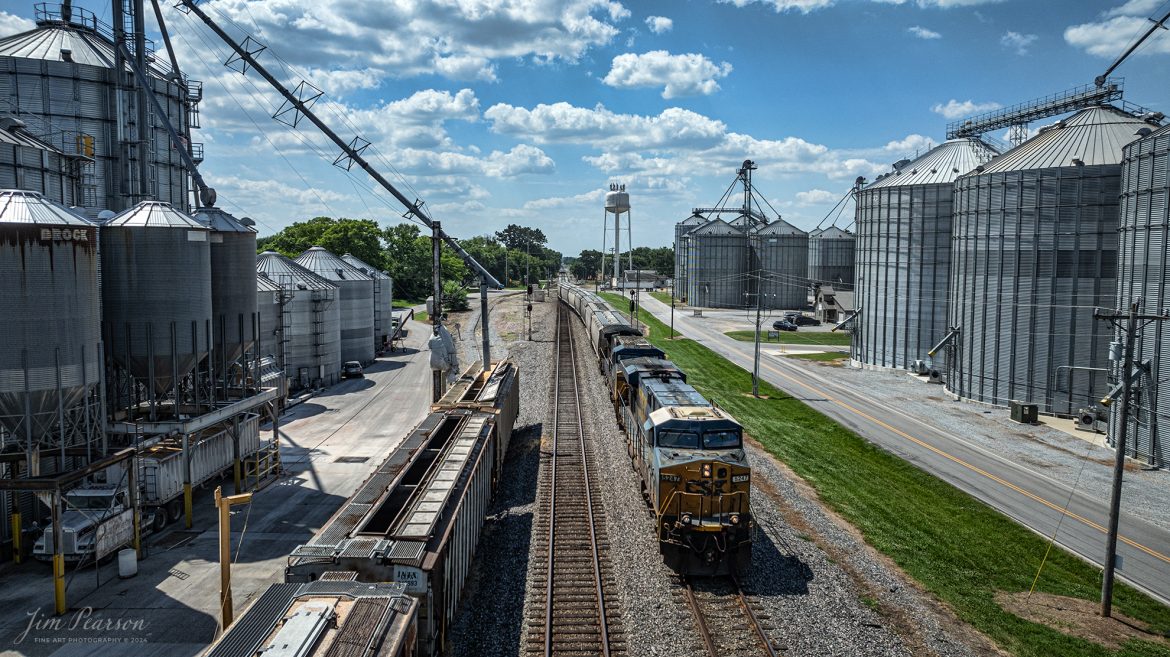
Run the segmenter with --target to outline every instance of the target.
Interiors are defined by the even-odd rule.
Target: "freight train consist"
[[[588,331],[590,342],[608,386],[619,421],[625,431],[630,459],[642,482],[643,493],[654,511],[660,550],[667,565],[678,572],[694,575],[720,575],[745,570],[751,561],[750,467],[743,447],[741,426],[736,420],[710,402],[686,382],[686,375],[622,316],[594,294],[567,283],[558,284],[559,299],[573,309]]]
[[[411,640],[408,651],[399,654],[437,655],[445,652],[448,628],[455,614],[476,548],[488,505],[496,491],[519,406],[520,385],[518,368],[507,360],[484,372],[476,362],[431,409],[431,413],[420,422],[307,544],[299,546],[288,556],[283,592],[293,583],[308,586],[342,578],[372,586],[393,583],[418,603],[414,622],[401,628],[417,634],[417,645]],[[240,621],[247,622],[251,614],[268,615],[271,611],[254,604]]]

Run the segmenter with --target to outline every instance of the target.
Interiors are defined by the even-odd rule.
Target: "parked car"
[[[820,326],[822,322],[812,317],[801,314],[790,314],[785,316],[786,320],[798,326]]]
[[[798,329],[797,325],[785,319],[775,321],[772,326],[774,330],[781,331],[797,331]]]
[[[342,374],[343,378],[364,378],[364,373],[361,363],[357,361],[348,361],[342,365]]]

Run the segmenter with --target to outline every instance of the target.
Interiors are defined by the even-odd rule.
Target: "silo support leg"
[[[234,490],[235,494],[240,494],[242,491],[242,467],[240,459],[237,457],[234,461],[233,467],[234,483]]]
[[[185,528],[191,529],[193,525],[192,485],[189,482],[184,484],[184,494],[183,492],[184,502]]]
[[[13,561],[17,564],[21,563],[22,553],[22,546],[21,541],[22,537],[21,524],[21,515],[17,510],[11,513],[11,532],[13,543]]]

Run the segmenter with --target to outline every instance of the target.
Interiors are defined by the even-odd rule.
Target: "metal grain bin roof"
[[[39,193],[21,190],[0,190],[0,223],[25,223],[43,225],[66,225],[84,227],[93,227],[92,223],[70,210],[45,198]]]
[[[26,130],[23,122],[8,115],[0,117],[0,143],[43,150],[63,155],[62,151],[51,145],[31,135]]]
[[[214,232],[247,233],[256,233],[254,229],[245,225],[238,219],[229,213],[217,207],[202,207],[192,213],[193,218]]]
[[[771,223],[764,225],[758,225],[754,232],[758,236],[780,235],[808,235],[805,231],[801,230],[781,219],[777,219]]]
[[[154,227],[179,228],[207,230],[207,226],[201,223],[194,218],[174,209],[170,204],[158,201],[144,201],[118,214],[106,223],[104,227]]]
[[[1075,166],[1079,162],[1086,166],[1101,165],[1115,165],[1121,163],[1123,147],[1139,138],[1138,130],[1151,127],[1149,123],[1111,106],[1101,106],[1084,109],[1064,120],[1042,129],[1038,135],[985,165],[982,173]]]
[[[69,50],[71,59],[74,63],[110,69],[114,68],[115,50],[113,43],[93,30],[59,23],[49,23],[40,25],[32,30],[0,38],[0,56],[51,61],[62,61],[61,50]],[[148,63],[147,67],[152,75],[162,78],[168,74],[156,65]]]
[[[363,273],[373,278],[384,280],[389,280],[391,277],[384,272],[378,270],[355,256],[347,253],[341,257],[342,260],[356,268]]]
[[[968,173],[990,158],[997,151],[991,146],[977,139],[961,138],[947,141],[935,147],[916,159],[871,183],[865,189],[914,185],[950,183],[962,175]]]
[[[693,230],[688,234],[691,236],[714,235],[742,235],[743,231],[721,219],[715,219]]]
[[[331,281],[337,282],[344,281],[372,281],[373,277],[347,262],[340,257],[320,246],[313,246],[296,258],[296,263]]]
[[[257,256],[256,267],[258,274],[258,281],[263,277],[287,289],[318,290],[337,289],[335,285],[328,280],[303,267],[287,257],[273,251],[266,251]]]
[[[257,292],[276,292],[281,290],[283,288],[278,283],[268,278],[267,275],[257,271],[256,284]]]
[[[831,226],[827,228],[811,232],[809,237],[814,237],[818,239],[847,239],[851,240],[856,237],[852,232],[844,230],[835,226]]]

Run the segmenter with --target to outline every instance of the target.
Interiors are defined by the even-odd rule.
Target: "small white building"
[[[628,270],[623,273],[622,280],[617,282],[614,287],[617,288],[649,290],[664,288],[667,282],[666,277],[660,275],[656,272],[652,270]]]

